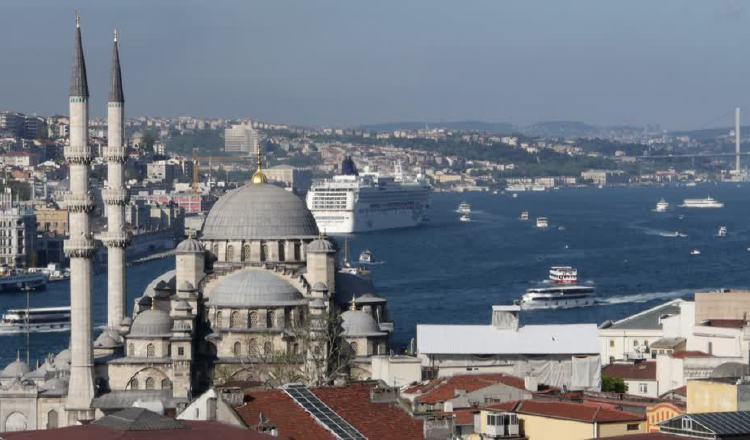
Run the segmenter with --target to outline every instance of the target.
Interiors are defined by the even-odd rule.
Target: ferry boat
[[[456,210],[457,213],[462,214],[471,214],[471,205],[465,202],[461,202]]]
[[[528,221],[529,217],[529,215],[528,211],[524,211],[520,214],[519,219],[519,220],[524,221]]]
[[[11,292],[18,292],[28,290],[42,290],[46,288],[48,277],[43,273],[35,273],[17,269],[0,271],[0,293]]]
[[[360,253],[358,261],[363,264],[370,264],[376,262],[372,253],[369,249],[365,249]]]
[[[549,278],[552,285],[547,285],[528,289],[519,302],[520,307],[525,310],[574,308],[579,307],[591,306],[596,304],[596,299],[594,298],[595,288],[589,285],[581,285],[577,284],[577,270],[569,266],[555,266],[550,269]]]
[[[667,211],[669,207],[669,203],[667,202],[662,198],[657,203],[654,211],[657,212],[665,212]]]
[[[462,214],[461,216],[460,214],[459,221],[462,222],[471,222],[471,218],[469,214]]]
[[[538,217],[536,220],[536,227],[541,229],[545,229],[548,228],[549,225],[548,220],[546,217]]]
[[[345,234],[417,226],[425,220],[431,188],[421,177],[410,180],[404,178],[397,164],[394,176],[382,176],[377,173],[367,172],[359,173],[351,157],[346,157],[342,164],[342,174],[328,179],[314,181],[306,197],[306,204],[311,211],[320,230],[330,234]]]
[[[703,199],[685,199],[680,207],[689,208],[723,208],[724,204],[710,197],[707,197]]]
[[[370,271],[360,266],[352,265],[349,259],[349,250],[348,239],[345,239],[344,248],[344,259],[339,272],[344,273],[360,276],[366,277],[370,275]]]
[[[690,253],[690,255],[696,256],[701,255],[701,252],[697,249],[693,249]]]
[[[717,237],[718,237],[722,238],[727,236],[727,227],[725,226],[720,226],[717,233]]]
[[[48,308],[10,309],[5,312],[0,320],[0,335],[5,334],[14,334],[30,332],[34,333],[43,332],[61,332],[70,330],[70,307],[46,307]]]

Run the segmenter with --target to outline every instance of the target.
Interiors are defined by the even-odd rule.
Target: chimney
[[[499,330],[518,330],[519,324],[519,318],[520,306],[514,305],[506,305],[502,306],[492,306],[492,326]]]

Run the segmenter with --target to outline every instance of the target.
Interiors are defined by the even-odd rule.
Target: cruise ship
[[[377,173],[365,172],[359,173],[351,157],[346,157],[342,164],[342,174],[329,179],[313,182],[311,189],[307,192],[306,202],[314,217],[320,230],[328,234],[346,234],[417,226],[423,222],[429,205],[430,185],[420,179],[408,180],[404,179],[398,165],[394,176],[382,176]]]
[[[0,320],[0,335],[7,334],[15,334],[27,332],[27,328],[29,333],[46,332],[57,332],[68,331],[70,328],[70,307],[46,307],[48,308],[12,309],[7,310]]]
[[[705,199],[685,199],[680,207],[689,208],[723,208],[724,204],[710,197],[706,197]]]
[[[595,290],[593,286],[577,284],[577,270],[569,266],[555,266],[550,269],[549,276],[550,285],[541,286],[528,289],[519,302],[520,307],[525,310],[550,309],[572,308],[596,305],[596,300],[594,297]]]

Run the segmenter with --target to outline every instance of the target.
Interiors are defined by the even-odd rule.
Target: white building
[[[256,148],[258,141],[258,134],[252,127],[251,122],[233,125],[225,129],[225,152],[229,152],[252,153]]]

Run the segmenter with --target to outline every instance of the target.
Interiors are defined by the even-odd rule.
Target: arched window
[[[386,353],[386,348],[385,343],[380,343],[377,347],[377,354],[381,355],[385,355]]]
[[[170,380],[165,378],[161,382],[161,389],[171,389],[172,387],[171,381]]]
[[[266,261],[266,260],[268,256],[268,246],[266,242],[261,242],[260,255],[260,261],[262,262]]]
[[[263,348],[264,355],[268,356],[269,355],[272,353],[272,346],[271,342],[268,342],[268,341],[264,343]]]
[[[128,356],[135,356],[135,350],[134,345],[133,343],[129,343],[128,346]]]
[[[249,318],[248,325],[249,328],[255,328],[258,326],[257,317],[257,312],[253,311],[252,310],[249,314]]]
[[[213,252],[214,256],[218,259],[219,255],[219,246],[218,244],[214,244],[213,248]]]
[[[153,390],[155,387],[155,382],[154,378],[150,377],[148,377],[145,382],[145,389],[149,390]]]
[[[274,326],[275,318],[275,314],[273,310],[269,310],[267,311],[266,322],[266,327],[269,328],[273,328]]]
[[[251,248],[250,244],[245,244],[242,249],[242,261],[250,261],[251,257]]]
[[[239,342],[235,342],[233,348],[233,353],[236,357],[241,355],[241,343]]]
[[[255,338],[251,338],[248,342],[248,355],[251,356],[256,356],[258,355],[257,350],[257,342]]]
[[[295,355],[299,354],[299,345],[298,343],[294,343],[292,349],[293,354]]]
[[[215,324],[216,328],[222,328],[222,313],[221,311],[217,311],[216,314],[216,322]]]
[[[358,350],[358,346],[357,342],[352,342],[351,341],[350,346],[352,353],[356,355]]]
[[[294,245],[294,260],[297,261],[301,261],[301,243],[299,242],[295,242]]]
[[[278,260],[281,261],[285,261],[285,242],[283,241],[279,241],[278,244]]]
[[[234,259],[234,246],[232,245],[228,245],[226,249],[226,260],[229,261],[233,261]]]
[[[147,346],[147,357],[155,357],[155,348],[153,344],[149,343]]]
[[[28,424],[26,416],[19,412],[13,412],[6,418],[5,422],[4,431],[8,432],[12,432],[23,431],[27,430],[27,426]]]
[[[130,381],[130,382],[129,386],[131,390],[138,390],[139,388],[139,383],[137,378],[132,378]]]
[[[233,328],[240,328],[242,327],[241,320],[241,316],[239,311],[233,311],[230,316],[230,326]]]
[[[58,415],[57,411],[53,410],[50,410],[47,414],[47,423],[46,428],[48,429],[52,429],[57,428],[59,424]]]

